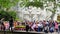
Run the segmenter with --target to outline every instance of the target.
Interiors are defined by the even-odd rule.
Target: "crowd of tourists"
[[[7,29],[12,30],[13,25],[14,21],[13,23],[13,19],[12,15],[9,19],[9,21],[5,21],[5,18],[0,18],[0,30],[6,30]]]
[[[13,18],[11,17],[8,23],[7,21],[5,22],[1,21],[0,19],[0,30],[5,30],[6,29],[13,30],[12,27],[16,27],[18,25],[22,25],[26,26],[25,29],[27,31],[31,31],[44,32],[54,32],[54,31],[58,32],[60,30],[60,26],[59,26],[57,21],[52,20],[46,21],[46,20],[34,21],[25,21],[23,22],[13,21]],[[1,19],[3,20],[5,18]],[[2,22],[3,22],[3,23],[2,24]]]
[[[26,31],[30,30],[31,31],[35,31],[40,32],[44,31],[45,32],[54,32],[54,31],[58,32],[59,28],[58,22],[57,21],[49,20],[50,21],[42,20],[44,21],[41,21],[37,22],[39,21],[33,22],[28,22],[30,21],[26,22]]]

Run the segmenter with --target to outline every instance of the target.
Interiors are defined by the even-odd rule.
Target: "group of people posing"
[[[0,30],[6,30],[6,29],[12,30],[13,25],[14,21],[12,16],[10,17],[9,21],[5,21],[5,18],[0,18]],[[5,25],[7,25],[5,26]],[[7,26],[7,27],[6,27]]]
[[[22,24],[26,26],[26,31],[37,31],[37,32],[43,32],[44,31],[44,32],[54,32],[54,31],[58,32],[58,30],[60,30],[59,28],[59,26],[57,21],[54,21],[54,20],[49,20],[50,21],[42,20],[42,21],[33,21],[33,22],[32,21],[25,21],[25,22],[22,22]],[[9,21],[9,28],[10,30],[14,30],[12,29],[13,25],[14,25],[14,27],[17,26],[16,23],[18,23],[18,25],[21,24],[21,22],[20,23],[16,21],[16,23],[13,22],[13,18],[11,17]],[[2,27],[0,27],[1,28],[1,31],[3,29],[5,30],[5,26],[3,22],[4,18],[0,19],[0,24]],[[13,24],[14,23],[14,24]],[[3,27],[3,28],[2,28]]]
[[[28,22],[30,21],[26,22],[26,31],[30,31],[28,30],[32,31],[43,32],[41,31],[48,32],[54,32],[54,31],[58,32],[59,27],[57,26],[59,26],[57,21],[49,20],[50,21],[42,20],[44,21],[41,21],[37,22],[39,21],[33,22]]]

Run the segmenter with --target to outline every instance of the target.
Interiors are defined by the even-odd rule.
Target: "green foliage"
[[[25,5],[26,7],[33,6],[43,8],[43,3],[41,2],[29,2]]]
[[[7,12],[6,12],[2,10],[3,11],[0,11],[1,16],[0,17],[0,18],[4,18],[6,16]]]
[[[53,2],[56,0],[47,0]]]
[[[8,8],[14,5],[16,5],[16,3],[20,0],[0,0],[0,6],[6,8]]]
[[[12,11],[8,12],[10,16],[12,16],[15,20],[16,16],[16,12],[15,11]]]
[[[39,0],[40,1],[34,0],[31,2],[28,0],[19,0],[22,1],[20,5],[21,6],[30,7],[28,6],[33,6],[43,8],[43,2],[42,2]]]
[[[16,19],[16,12],[12,11],[9,12],[1,10],[0,12],[1,16],[0,18],[5,18],[6,21],[8,21],[11,16],[15,19],[14,20]]]
[[[56,5],[60,7],[60,3],[56,4]]]
[[[27,3],[28,2],[30,1],[28,0],[19,0],[22,1],[20,4],[21,7],[25,6]]]

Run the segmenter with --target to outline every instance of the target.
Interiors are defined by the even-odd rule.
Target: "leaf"
[[[43,3],[41,2],[29,2],[25,5],[26,7],[33,6],[43,8]]]
[[[16,5],[19,0],[0,0],[0,6],[3,7],[7,8],[12,6]]]

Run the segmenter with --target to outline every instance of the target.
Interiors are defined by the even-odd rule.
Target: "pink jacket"
[[[55,23],[55,29],[58,29],[58,25],[59,24]]]

